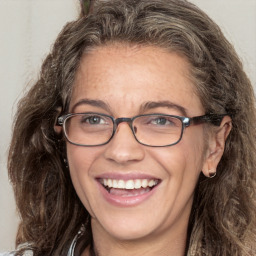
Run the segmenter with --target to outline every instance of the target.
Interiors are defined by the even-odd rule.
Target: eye
[[[156,118],[151,121],[151,123],[159,125],[165,125],[169,122],[168,121],[166,118],[160,117],[158,118]]]
[[[176,118],[169,117],[159,116],[160,117],[155,117],[152,119],[151,119],[149,123],[154,125],[165,126],[172,126],[176,124],[174,123],[178,122],[174,119]]]
[[[104,116],[95,115],[91,116],[85,115],[83,117],[82,115],[80,122],[84,124],[93,125],[97,125],[106,124],[107,122],[106,118],[102,117]]]

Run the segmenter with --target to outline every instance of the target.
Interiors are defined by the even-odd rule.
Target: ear
[[[225,142],[231,130],[232,126],[232,122],[230,117],[229,116],[225,116],[222,121],[220,126],[216,129],[213,129],[209,135],[209,139],[208,146],[205,158],[202,171],[206,177],[213,177],[215,176],[218,164],[221,159],[222,156],[225,148]]]
[[[60,107],[59,106],[56,110],[56,116],[54,126],[54,130],[57,135],[60,135],[62,131],[62,126],[61,126],[57,124],[57,120],[59,116],[62,111],[62,108]]]

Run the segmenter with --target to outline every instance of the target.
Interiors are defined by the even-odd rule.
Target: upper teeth
[[[129,189],[137,189],[142,188],[151,187],[155,186],[158,182],[158,180],[152,179],[151,180],[147,179],[140,179],[130,180],[124,181],[126,180],[107,179],[103,179],[102,181],[103,185],[108,187],[110,188]]]

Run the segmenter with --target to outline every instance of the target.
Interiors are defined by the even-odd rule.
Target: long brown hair
[[[200,178],[192,210],[190,226],[190,239],[188,243],[188,255],[199,256],[243,256],[256,254],[255,247],[256,236],[255,225],[255,208],[256,128],[255,101],[252,86],[244,71],[241,63],[231,44],[226,40],[219,28],[209,17],[195,6],[184,0],[112,0],[100,2],[92,8],[88,15],[83,11],[78,19],[66,25],[58,37],[51,52],[43,63],[39,79],[19,103],[14,125],[13,136],[10,148],[8,165],[10,178],[13,184],[16,200],[21,219],[16,241],[17,245],[27,243],[25,247],[33,249],[35,255],[66,255],[69,245],[82,224],[86,225],[85,245],[91,245],[92,238],[89,215],[77,196],[71,182],[68,168],[63,158],[65,154],[65,143],[60,135],[54,133],[54,125],[60,109],[65,112],[68,108],[75,76],[84,52],[91,48],[117,42],[126,44],[145,45],[152,45],[181,53],[192,65],[191,75],[206,113],[228,113],[232,118],[232,130],[227,140],[224,154],[218,166],[217,176],[213,179]]]

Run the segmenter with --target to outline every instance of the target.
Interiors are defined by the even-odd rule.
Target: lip
[[[149,191],[143,194],[138,195],[134,196],[122,196],[110,194],[104,187],[100,182],[99,180],[103,178],[108,179],[106,178],[117,179],[121,179],[125,180],[134,179],[157,179],[151,176],[138,174],[136,175],[133,174],[129,175],[116,174],[114,175],[104,174],[106,175],[101,175],[99,179],[97,177],[96,181],[98,185],[100,193],[107,202],[115,206],[120,207],[129,207],[136,206],[142,203],[147,200],[155,194],[161,181]]]

